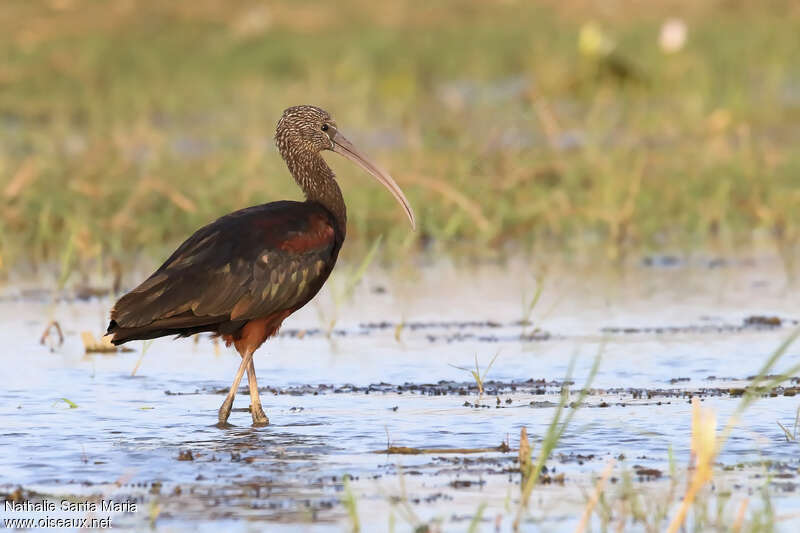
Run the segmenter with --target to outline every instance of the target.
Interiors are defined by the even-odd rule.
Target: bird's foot
[[[253,422],[253,426],[260,427],[269,425],[269,420],[260,404],[256,404],[255,407],[251,403],[250,409],[252,417]]]
[[[226,397],[226,398],[219,410],[218,417],[219,425],[223,426],[226,425],[232,408],[233,401],[232,397]]]

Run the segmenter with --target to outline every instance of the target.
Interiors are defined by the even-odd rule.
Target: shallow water
[[[251,428],[245,387],[237,397],[230,429],[216,428],[216,413],[240,358],[209,340],[158,340],[147,348],[135,376],[131,376],[144,344],[132,343],[133,353],[85,355],[79,333],[102,331],[111,299],[59,299],[21,284],[6,288],[0,297],[2,360],[5,375],[0,394],[0,494],[34,500],[93,497],[137,502],[136,513],[110,513],[114,527],[144,528],[152,522],[165,530],[257,530],[266,526],[294,531],[341,531],[348,523],[343,476],[348,475],[365,530],[408,530],[410,525],[437,519],[444,531],[465,530],[480,508],[483,529],[509,530],[520,492],[516,449],[521,428],[527,427],[535,453],[552,417],[571,358],[576,356],[573,391],[582,386],[596,354],[602,350],[602,362],[585,407],[579,410],[548,466],[553,483],[536,487],[523,529],[553,531],[574,529],[597,477],[612,457],[617,460],[609,493],[620,489],[626,471],[644,492],[663,495],[668,489],[670,448],[682,473],[689,459],[690,397],[697,394],[724,425],[741,401],[737,393],[798,324],[797,294],[785,280],[778,263],[767,259],[676,262],[647,260],[623,273],[601,274],[572,265],[567,274],[546,276],[543,297],[531,315],[532,325],[521,322],[523,293],[531,297],[535,286],[528,264],[462,269],[442,264],[418,269],[411,276],[373,272],[343,309],[330,337],[324,331],[335,311],[327,293],[288,320],[281,334],[255,354],[268,428]],[[732,492],[731,515],[744,495],[756,502],[760,488],[767,486],[782,530],[793,531],[800,525],[800,504],[795,492],[800,456],[797,442],[787,442],[777,420],[791,429],[800,400],[798,380],[748,408],[719,457],[715,490]],[[390,446],[420,448],[496,448],[506,441],[512,450],[406,455],[379,453]],[[37,342],[50,318],[58,320],[65,332],[65,343],[52,349]],[[482,399],[465,367],[486,366],[497,352]],[[777,372],[800,362],[799,344],[782,357]],[[3,518],[43,515],[3,511]],[[777,317],[781,325],[773,325],[752,316]],[[49,514],[84,518],[86,511]]]

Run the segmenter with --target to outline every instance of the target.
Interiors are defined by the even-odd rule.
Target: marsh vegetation
[[[800,10],[789,0],[752,3],[721,0],[607,4],[582,0],[406,3],[218,0],[173,3],[154,0],[5,0],[0,12],[0,297],[2,385],[0,391],[0,501],[131,499],[140,511],[113,515],[115,527],[242,531],[267,527],[292,531],[712,531],[737,533],[797,530],[800,399],[797,290],[800,226]],[[420,230],[410,234],[391,197],[333,158],[349,206],[349,229],[342,261],[323,293],[291,319],[256,361],[271,426],[251,429],[242,388],[227,432],[208,425],[238,360],[210,338],[132,344],[132,352],[118,351],[100,339],[115,295],[134,284],[192,231],[223,214],[253,204],[300,196],[271,141],[281,110],[297,102],[322,105],[402,185],[417,213]]]

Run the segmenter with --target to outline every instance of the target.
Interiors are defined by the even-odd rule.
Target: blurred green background
[[[413,234],[391,196],[335,154],[328,157],[343,183],[350,221],[345,257],[360,254],[382,233],[385,253],[408,256],[419,251],[478,257],[528,252],[596,253],[615,261],[651,250],[712,250],[725,254],[762,247],[775,248],[791,270],[800,240],[800,3],[790,0],[543,1],[539,2],[474,0],[425,2],[189,0],[3,0],[0,9],[0,155],[0,265],[3,272],[42,262],[85,264],[142,257],[157,260],[198,227],[227,212],[250,205],[300,195],[273,146],[273,129],[283,108],[304,102],[329,109],[346,135],[393,173],[417,211],[421,229]]]

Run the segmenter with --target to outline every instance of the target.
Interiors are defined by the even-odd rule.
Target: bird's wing
[[[121,298],[111,311],[112,321],[122,328],[142,327],[157,321],[177,321],[185,327],[228,321],[242,321],[266,316],[274,312],[299,308],[310,300],[321,287],[332,269],[341,242],[330,213],[312,204],[296,202],[276,202],[241,210],[221,218],[199,230],[182,244],[158,270],[140,285]]]

